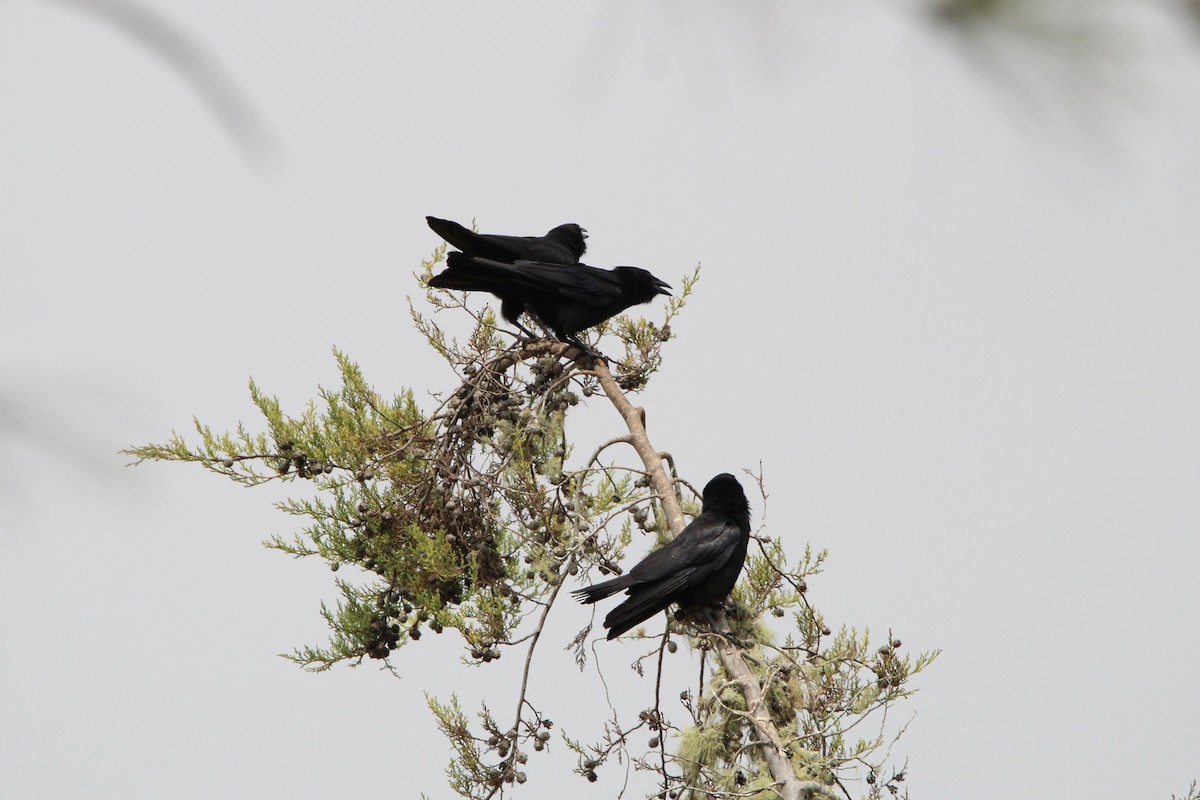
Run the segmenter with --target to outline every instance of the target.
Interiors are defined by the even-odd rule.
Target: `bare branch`
[[[638,454],[662,503],[664,513],[672,533],[677,534],[684,528],[684,520],[681,506],[672,481],[664,468],[661,454],[650,444],[645,427],[645,412],[643,408],[633,406],[617,384],[605,362],[597,360],[591,371],[598,379],[603,390],[625,421],[630,433],[630,443]]]

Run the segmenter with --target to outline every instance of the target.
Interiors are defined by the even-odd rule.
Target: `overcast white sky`
[[[657,380],[643,396],[653,437],[693,482],[763,463],[771,493],[770,528],[796,554],[807,542],[832,554],[811,595],[833,622],[894,630],[910,649],[943,648],[902,715],[918,713],[895,754],[908,760],[913,798],[1073,797],[1166,800],[1200,776],[1197,610],[1200,606],[1200,299],[1196,224],[1200,209],[1200,41],[1164,8],[1121,16],[1068,58],[1004,48],[984,59],[905,4],[593,2],[415,3],[156,2],[151,5],[209,49],[257,107],[276,146],[267,162],[249,161],[194,91],[158,54],[71,2],[0,2],[0,787],[11,798],[444,797],[447,753],[421,694],[486,696],[481,680],[511,681],[512,656],[491,672],[460,669],[449,637],[402,651],[399,681],[369,668],[309,676],[274,654],[325,638],[317,603],[332,592],[328,570],[263,550],[258,540],[295,525],[270,507],[280,489],[240,490],[192,467],[156,464],[127,470],[120,447],[163,439],[197,415],[218,429],[255,418],[245,387],[250,374],[295,411],[335,376],[331,345],[351,353],[380,391],[443,389],[451,378],[406,321],[412,273],[437,242],[422,218],[435,213],[498,232],[533,233],[573,220],[590,229],[589,264],[640,264],[672,283],[700,262],[705,273]],[[588,786],[559,761],[531,762],[524,797],[614,797],[619,775]],[[542,707],[578,702],[579,675],[555,643],[537,676]],[[609,672],[624,673],[635,647],[598,645]],[[599,442],[621,429],[602,407],[584,432]],[[587,615],[551,626],[563,645]],[[511,691],[493,702],[508,717]]]

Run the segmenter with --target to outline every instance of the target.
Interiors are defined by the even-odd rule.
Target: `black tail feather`
[[[606,639],[612,640],[666,609],[670,604],[670,599],[656,598],[656,602],[652,603],[643,602],[634,604],[631,599],[613,609],[604,619],[604,627],[608,629]]]
[[[674,600],[675,595],[681,587],[686,584],[686,576],[679,575],[665,581],[637,586],[632,590],[628,599],[609,613],[604,620],[604,627],[609,629],[607,637],[610,640],[626,632],[642,622],[665,610]]]
[[[585,604],[591,604],[610,596],[632,585],[628,576],[621,576],[573,591],[572,592],[578,601]]]
[[[482,291],[506,293],[505,289],[512,291],[511,277],[504,271],[507,265],[478,261],[459,252],[451,252],[447,258],[447,268],[429,279],[428,285],[432,287],[471,291]]]
[[[480,237],[457,222],[426,216],[428,226],[444,240],[451,245],[461,250],[471,250]]]

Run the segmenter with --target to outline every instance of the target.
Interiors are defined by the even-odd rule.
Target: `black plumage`
[[[427,216],[426,220],[430,228],[448,243],[466,255],[506,263],[528,260],[549,264],[576,264],[586,250],[587,231],[575,223],[559,225],[542,237],[487,234],[476,233],[453,221]],[[531,338],[533,334],[520,323],[521,314],[529,312],[521,293],[501,284],[488,289],[501,301],[501,316]]]
[[[526,311],[542,325],[552,330],[557,338],[588,350],[577,334],[614,316],[634,305],[648,302],[661,293],[669,295],[669,285],[639,267],[621,266],[608,270],[581,264],[555,264],[529,260],[518,260],[511,263],[451,251],[447,258],[447,269],[430,279],[428,285],[441,288],[474,291],[488,291],[502,299],[502,315],[511,322],[517,323],[505,309]]]
[[[575,223],[559,225],[542,237],[487,234],[475,233],[457,222],[426,216],[428,226],[449,244],[468,255],[510,263],[519,260],[529,260],[557,264],[570,264],[577,263],[586,250],[587,231]]]
[[[749,505],[741,485],[733,475],[723,473],[713,478],[703,489],[702,512],[677,537],[660,549],[650,554],[624,575],[572,592],[581,602],[590,604],[623,590],[629,595],[625,601],[608,613],[603,622],[609,641],[676,603],[686,610],[709,608],[719,605],[733,590],[745,561],[750,533]]]

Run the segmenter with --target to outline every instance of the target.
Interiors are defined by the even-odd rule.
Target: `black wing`
[[[677,537],[665,546],[647,556],[626,575],[581,591],[590,599],[593,593],[597,600],[625,587],[629,598],[606,615],[604,625],[608,630],[607,638],[611,640],[665,609],[673,603],[690,598],[715,574],[727,568],[731,561],[736,560],[743,537],[741,529],[732,521],[702,514]]]
[[[513,280],[518,284],[569,300],[597,307],[606,305],[621,294],[622,286],[618,277],[611,271],[582,264],[564,265],[563,266],[533,261],[519,260],[512,265],[518,274]]]
[[[685,573],[689,578],[683,589],[693,586],[725,565],[735,556],[742,539],[742,533],[738,525],[726,519],[714,518],[703,514],[698,517],[677,537],[665,546],[649,555],[634,567],[627,576],[634,585],[661,580]]]
[[[622,285],[618,276],[612,271],[581,264],[562,265],[521,259],[511,263],[454,252],[447,255],[448,271],[461,276],[460,283],[467,281],[485,285],[478,287],[485,289],[496,284],[528,290],[545,297],[554,297],[597,307],[605,306],[621,295]]]

